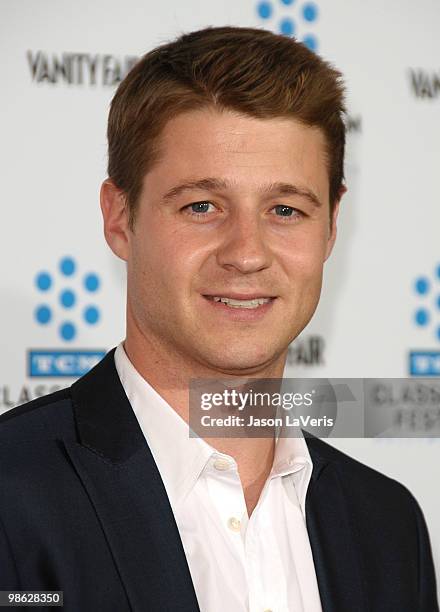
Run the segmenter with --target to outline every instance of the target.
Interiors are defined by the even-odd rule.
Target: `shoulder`
[[[71,433],[74,429],[74,425],[70,387],[36,399],[11,409],[0,415],[0,445],[13,444],[24,441],[51,439]]]
[[[409,489],[398,481],[368,466],[360,461],[318,438],[307,438],[307,442],[314,466],[325,466],[322,470],[328,470],[334,474],[338,483],[348,498],[374,513],[374,508],[381,508],[382,512],[385,506],[396,511],[403,506],[412,512],[418,510],[418,504]]]
[[[73,404],[75,399],[75,405],[79,398],[88,404],[95,398],[101,398],[109,388],[108,396],[115,387],[115,382],[119,381],[114,362],[115,348],[112,348],[94,367],[68,387],[16,407],[0,415],[0,442],[29,439],[35,436],[39,438],[60,437],[72,434],[76,430],[74,417]]]

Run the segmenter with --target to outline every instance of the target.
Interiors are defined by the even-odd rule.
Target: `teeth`
[[[214,297],[214,302],[221,302],[232,308],[249,308],[247,309],[257,308],[258,306],[269,302],[271,298],[259,298],[248,300],[238,300],[230,298],[222,297]]]

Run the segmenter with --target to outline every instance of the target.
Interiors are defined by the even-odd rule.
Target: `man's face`
[[[323,265],[331,250],[336,232],[329,222],[329,184],[323,135],[319,129],[307,127],[291,119],[261,119],[206,109],[179,115],[167,124],[161,137],[161,160],[145,176],[133,233],[128,231],[124,257],[127,261],[129,327],[158,347],[181,358],[227,374],[257,372],[284,359],[288,345],[304,328],[315,311],[321,290]]]

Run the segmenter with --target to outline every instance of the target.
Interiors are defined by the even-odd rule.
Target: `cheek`
[[[299,233],[286,245],[284,245],[281,252],[279,251],[280,260],[284,263],[283,267],[288,277],[293,281],[302,279],[305,281],[319,280],[321,276],[326,253],[327,239],[326,231],[321,231],[317,234],[311,235],[307,234],[301,235]]]
[[[184,240],[178,233],[160,223],[149,225],[149,232],[143,234],[142,238],[136,240],[132,251],[133,271],[141,283],[144,293],[154,290],[155,295],[175,294],[182,287],[189,287],[191,280],[196,275],[198,258],[197,251],[188,240]]]

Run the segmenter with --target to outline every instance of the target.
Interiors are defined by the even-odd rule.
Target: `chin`
[[[250,348],[249,345],[241,350],[236,346],[228,348],[221,352],[217,349],[206,355],[206,360],[212,368],[228,374],[234,374],[238,372],[251,374],[258,371],[267,366],[276,359],[279,354],[275,351],[270,351],[267,346],[259,350],[254,347]]]

